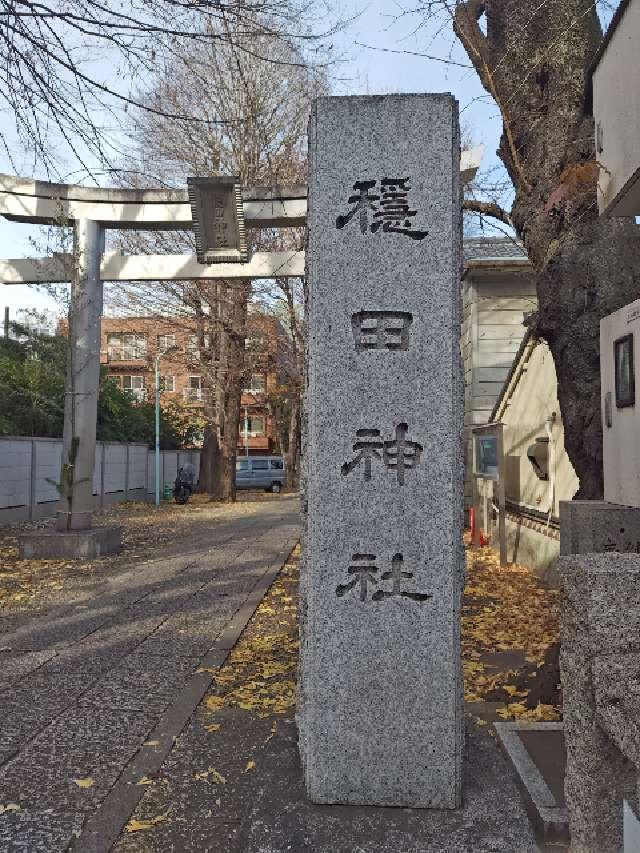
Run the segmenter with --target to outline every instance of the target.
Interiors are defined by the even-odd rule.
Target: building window
[[[108,361],[129,361],[142,360],[146,358],[146,337],[142,335],[125,333],[109,335],[107,341]]]
[[[264,336],[249,336],[245,338],[245,349],[251,351],[256,351],[263,347],[264,343]]]
[[[162,375],[161,378],[161,391],[166,392],[175,392],[175,376],[171,375]]]
[[[243,389],[246,392],[254,395],[259,394],[263,394],[265,391],[265,378],[264,374],[251,374],[249,385]]]
[[[110,378],[120,387],[122,391],[129,394],[138,402],[142,402],[144,399],[144,376],[118,375],[112,375]]]
[[[248,415],[245,422],[247,427],[243,426],[243,431],[245,427],[248,434],[253,437],[257,436],[261,436],[265,434],[265,420],[264,416]]]
[[[164,334],[162,335],[158,335],[157,342],[157,348],[159,353],[164,353],[171,348],[175,347],[175,334]]]
[[[201,354],[201,346],[205,349],[210,349],[211,337],[209,334],[204,334],[200,336],[196,334],[191,335],[189,335],[185,349],[186,354],[189,360],[194,361],[200,360]]]
[[[202,377],[197,375],[188,376],[187,386],[184,390],[184,396],[187,401],[194,401],[202,399]]]
[[[631,333],[617,339],[614,343],[615,385],[616,404],[617,408],[635,406],[635,378],[634,367],[633,334]]]

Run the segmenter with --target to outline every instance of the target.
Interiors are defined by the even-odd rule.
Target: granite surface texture
[[[607,553],[566,556],[559,559],[563,598],[561,621],[561,668],[567,760],[565,788],[573,853],[618,853],[623,843],[623,797],[635,789],[638,770],[628,759],[637,756],[638,744],[631,741],[638,735],[637,719],[638,702],[625,713],[625,703],[636,698],[621,689],[626,681],[628,691],[638,672],[637,662],[640,657],[640,554]]]
[[[560,501],[560,555],[589,553],[624,552],[636,553],[640,552],[640,509],[611,503],[604,501],[573,501]]]
[[[305,527],[302,589],[299,712],[300,745],[308,794],[314,802],[443,808],[460,806],[462,741],[459,627],[463,562],[462,539],[462,454],[463,392],[459,351],[460,325],[461,214],[459,200],[459,138],[457,104],[449,95],[391,95],[374,97],[321,98],[315,102],[310,121],[310,178],[308,234],[309,328],[305,442]]]

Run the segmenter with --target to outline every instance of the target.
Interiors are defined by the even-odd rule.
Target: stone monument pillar
[[[388,96],[320,98],[311,115],[308,238],[309,340],[305,438],[305,513],[299,714],[300,743],[308,792],[314,802],[445,808],[460,806],[462,743],[462,687],[459,640],[460,601],[463,576],[463,474],[462,457],[463,393],[459,350],[460,332],[461,218],[457,102],[449,95],[392,95]]]

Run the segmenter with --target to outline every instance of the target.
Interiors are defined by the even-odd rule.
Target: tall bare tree
[[[324,38],[333,27],[310,19],[313,7],[296,0],[242,0],[232,3],[209,0],[189,4],[178,0],[131,0],[126,4],[112,0],[95,3],[79,0],[34,3],[30,0],[0,0],[0,100],[12,116],[22,149],[32,151],[36,162],[56,173],[61,149],[84,168],[80,171],[90,174],[113,166],[121,147],[114,129],[120,127],[123,111],[140,109],[165,121],[177,120],[188,121],[190,127],[201,126],[201,135],[238,119],[234,114],[203,115],[196,100],[176,106],[159,100],[154,103],[137,95],[173,64],[182,64],[182,77],[189,76],[192,89],[199,90],[208,80],[188,58],[211,54],[221,48],[271,64],[285,63],[289,45],[310,46],[321,55]],[[0,143],[11,160],[13,139],[0,130]],[[282,51],[276,46],[282,40]]]
[[[319,71],[307,67],[299,50],[290,42],[264,35],[251,39],[251,53],[235,45],[245,37],[236,35],[223,44],[173,62],[146,101],[150,106],[161,105],[175,114],[197,110],[212,121],[208,124],[177,120],[167,122],[157,109],[138,114],[134,131],[139,160],[137,171],[149,175],[162,174],[165,180],[181,185],[189,174],[236,174],[244,185],[275,185],[299,182],[305,179],[305,141],[310,99],[325,86]],[[225,500],[235,499],[235,460],[244,369],[244,332],[250,283],[212,282],[168,283],[168,295],[198,318],[206,348],[201,353],[201,365],[207,365],[205,384],[208,424],[205,434],[203,461],[203,481],[212,496]],[[289,247],[291,240],[272,230],[252,232],[250,239],[255,248]],[[186,238],[184,234],[151,238],[166,252]],[[135,289],[136,297],[152,303],[156,298],[149,289],[141,296],[140,287]],[[196,91],[192,84],[192,69],[207,83]],[[217,115],[233,116],[233,122],[213,127]],[[259,57],[278,53],[279,62],[266,62]]]
[[[603,33],[594,0],[531,3],[526,0],[422,0],[417,12],[425,18],[449,18],[483,86],[498,106],[502,122],[502,134],[498,151],[515,191],[510,212],[492,199],[465,200],[465,207],[513,227],[523,242],[536,274],[539,309],[533,321],[536,332],[548,342],[555,360],[567,451],[580,480],[579,498],[596,499],[603,495],[599,360],[599,319],[640,295],[640,236],[633,220],[598,218],[596,191],[599,168],[596,158],[593,119],[585,105],[590,66]]]

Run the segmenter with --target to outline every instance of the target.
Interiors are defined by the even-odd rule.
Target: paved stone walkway
[[[105,578],[99,588],[74,586],[72,600],[58,602],[47,611],[3,620],[0,643],[0,850],[55,853],[69,849],[101,849],[104,826],[111,821],[116,830],[129,816],[144,789],[135,790],[126,779],[139,777],[162,761],[213,679],[214,667],[220,665],[298,538],[298,501],[293,498],[258,503],[250,515],[229,516],[211,536],[206,550],[193,550],[193,543],[184,542],[184,555],[135,563],[129,571]]]

